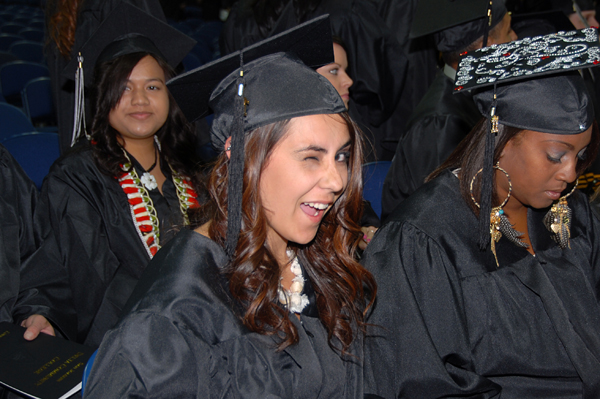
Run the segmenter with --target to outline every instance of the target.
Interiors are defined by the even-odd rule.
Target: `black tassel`
[[[479,225],[479,247],[482,251],[486,249],[490,239],[490,217],[492,206],[492,197],[494,178],[494,151],[497,131],[493,131],[493,121],[496,110],[496,85],[494,85],[494,98],[490,112],[486,137],[484,155],[482,169],[482,179],[480,187],[480,202]]]
[[[492,24],[492,1],[494,0],[490,0],[488,7],[486,24],[484,32],[483,39],[482,47],[487,47],[489,32],[490,29]],[[500,0],[495,0],[498,1]]]
[[[240,74],[238,81],[239,94],[236,98],[235,110],[236,110],[232,127],[231,138],[230,163],[228,171],[228,214],[227,233],[225,247],[226,254],[232,258],[236,250],[242,223],[242,207],[243,185],[244,159],[244,98],[243,93],[244,87],[243,66],[243,52],[240,52]]]

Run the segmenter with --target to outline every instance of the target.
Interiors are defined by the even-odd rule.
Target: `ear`
[[[226,154],[228,158],[229,159],[230,159],[231,141],[231,136],[229,136],[226,141],[224,145],[224,149]]]

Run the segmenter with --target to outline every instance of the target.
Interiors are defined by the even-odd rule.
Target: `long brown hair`
[[[47,9],[47,15],[49,15],[47,22],[47,29],[49,38],[55,43],[60,54],[65,57],[69,57],[71,52],[72,47],[75,41],[75,35],[77,24],[77,18],[80,5],[84,0],[57,0],[48,2]]]
[[[351,156],[349,160],[347,187],[324,218],[314,240],[305,245],[289,244],[296,252],[314,287],[319,318],[327,330],[330,346],[344,353],[348,348],[357,334],[364,329],[364,314],[371,305],[376,293],[376,284],[373,276],[356,261],[354,257],[360,234],[359,222],[362,210],[362,133],[345,112],[342,117],[349,130],[351,141]],[[278,346],[280,350],[298,341],[298,332],[290,319],[288,311],[277,304],[280,267],[266,244],[267,234],[267,217],[260,200],[259,185],[262,171],[275,147],[288,133],[289,119],[258,128],[246,135],[242,206],[242,227],[234,257],[223,271],[228,278],[231,295],[244,307],[243,322],[250,330],[262,334],[279,336],[282,340]],[[227,224],[227,183],[229,159],[223,152],[219,157],[208,182],[209,202],[200,209],[200,223],[210,220],[209,237],[225,247]]]
[[[446,161],[427,177],[426,181],[430,181],[440,175],[444,170],[460,168],[460,191],[464,199],[477,216],[480,209],[472,202],[470,188],[471,179],[482,167],[486,135],[489,134],[487,118],[482,118],[465,138],[459,144]],[[506,145],[510,140],[517,139],[524,130],[500,124],[494,152],[494,165],[498,161]],[[585,159],[578,160],[577,167],[577,175],[581,174],[592,163],[596,156],[600,142],[600,132],[597,124],[594,120],[592,131],[592,136],[587,150]],[[476,179],[473,186],[473,195],[476,200],[480,198],[481,179]],[[492,205],[496,207],[499,203],[496,191],[496,186],[494,181],[492,196]]]

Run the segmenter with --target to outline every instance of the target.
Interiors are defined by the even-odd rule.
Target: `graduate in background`
[[[95,93],[94,117],[88,136],[83,121],[74,138],[80,141],[70,152],[55,162],[44,182],[34,221],[43,241],[35,256],[28,260],[35,267],[57,270],[63,274],[68,289],[59,289],[49,284],[41,284],[40,291],[50,299],[56,310],[65,313],[74,308],[75,317],[66,313],[63,318],[50,320],[69,338],[93,347],[99,345],[105,332],[117,322],[123,307],[147,264],[157,251],[175,235],[176,229],[187,223],[187,208],[198,206],[199,182],[197,178],[198,165],[195,160],[195,136],[181,111],[167,90],[166,80],[174,76],[173,69],[194,45],[194,40],[130,4],[121,3],[109,16],[80,50],[83,60],[74,59],[65,69],[70,76],[77,71],[81,91],[85,82]],[[81,106],[84,102],[80,95],[76,103]],[[83,111],[81,107],[75,113],[82,117]]]

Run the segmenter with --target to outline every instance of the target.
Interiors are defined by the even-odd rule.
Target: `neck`
[[[153,136],[149,138],[141,139],[125,139],[119,138],[118,140],[125,150],[131,154],[144,168],[148,168],[155,162],[157,155]]]
[[[285,268],[289,263],[289,259],[286,252],[287,251],[288,241],[284,239],[272,231],[267,237],[267,244],[269,249],[275,258],[281,268]]]

